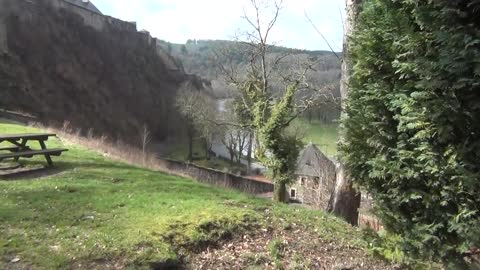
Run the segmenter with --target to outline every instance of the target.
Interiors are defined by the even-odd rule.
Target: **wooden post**
[[[45,159],[46,159],[49,166],[53,166],[53,162],[49,154],[45,154]],[[42,150],[46,150],[47,149],[45,144],[43,140],[39,140],[40,145],[42,149]]]
[[[20,153],[21,151],[25,151],[26,149],[26,147],[27,139],[22,139],[21,144],[19,145],[19,149]],[[19,158],[20,157],[15,157],[14,160],[16,162],[18,162]]]

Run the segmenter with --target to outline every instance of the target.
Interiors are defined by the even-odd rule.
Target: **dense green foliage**
[[[256,154],[262,162],[270,171],[275,184],[274,200],[283,202],[287,202],[286,186],[293,177],[296,167],[296,161],[303,144],[296,134],[290,134],[287,130],[290,124],[296,117],[297,111],[294,101],[294,96],[298,89],[299,82],[298,81],[288,86],[282,97],[275,101],[272,100],[272,95],[269,89],[265,89],[265,85],[255,71],[254,73],[250,75],[250,79],[237,86],[241,99],[234,103],[235,111],[250,129],[254,131],[259,141],[259,145],[256,150]],[[257,67],[252,65],[252,71]]]
[[[352,44],[352,75],[346,117],[343,122],[345,129],[345,141],[341,148],[341,152],[348,168],[356,183],[367,190],[375,199],[379,216],[389,231],[402,236],[400,249],[412,256],[442,260],[446,263],[458,262],[461,254],[471,247],[480,245],[480,120],[480,5],[480,1],[463,1],[367,0],[362,4]]]

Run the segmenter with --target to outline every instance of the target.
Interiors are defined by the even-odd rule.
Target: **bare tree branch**
[[[343,61],[341,57],[335,52],[329,42],[326,38],[321,32],[315,25],[308,15],[306,11],[305,10],[305,15],[307,19],[317,32],[323,39],[327,44],[331,51],[338,59],[341,63]]]

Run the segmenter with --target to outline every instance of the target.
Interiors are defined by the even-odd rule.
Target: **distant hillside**
[[[165,41],[159,40],[159,44],[172,55],[178,59],[185,69],[187,73],[197,74],[207,79],[213,80],[217,78],[216,65],[213,59],[217,56],[224,57],[221,52],[227,49],[239,63],[248,64],[248,56],[242,53],[246,45],[234,41],[218,40],[190,40],[185,44],[176,44]],[[337,57],[331,51],[311,51],[294,49],[278,46],[273,46],[269,48],[271,54],[289,54],[295,57],[303,59],[310,58],[317,63],[318,74],[328,71],[340,71],[340,63]],[[341,52],[336,54],[341,56]]]
[[[195,80],[197,86],[202,87],[202,83],[194,77],[185,75],[179,68],[167,62],[169,56],[157,48],[156,41],[147,33],[137,32],[134,24],[125,22],[84,9],[77,8],[61,0],[44,0],[38,1],[16,0],[0,0],[0,108],[15,111],[21,111],[38,117],[47,124],[61,125],[67,120],[74,128],[80,128],[85,132],[91,129],[96,134],[107,134],[113,138],[135,138],[143,125],[147,125],[155,137],[163,138],[176,133],[180,122],[174,106],[174,99],[180,84],[187,80]]]
[[[177,59],[177,64],[183,67],[186,73],[194,74],[211,81],[213,90],[218,97],[224,97],[229,95],[230,87],[225,82],[218,70],[218,63],[227,63],[232,60],[238,65],[240,73],[246,73],[249,61],[248,56],[245,52],[248,45],[233,41],[217,40],[190,40],[185,44],[175,44],[160,40],[159,45],[166,51]],[[331,92],[334,96],[339,97],[339,83],[341,71],[341,65],[340,61],[335,54],[329,51],[311,51],[287,48],[278,46],[270,46],[268,56],[272,59],[280,55],[288,55],[280,67],[279,73],[288,73],[290,69],[296,67],[298,62],[313,62],[314,71],[308,75],[308,80],[315,85],[320,86],[334,84],[338,86]],[[338,108],[332,104],[328,104],[317,108],[312,109],[310,113],[322,121],[330,122],[338,118],[340,113]],[[341,58],[341,53],[336,54]]]

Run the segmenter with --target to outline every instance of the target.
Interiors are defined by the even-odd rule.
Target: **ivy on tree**
[[[281,202],[287,202],[286,186],[294,177],[298,155],[303,145],[300,139],[294,134],[288,133],[287,129],[292,121],[306,110],[313,99],[303,100],[301,105],[297,103],[296,97],[299,92],[307,88],[305,82],[305,75],[311,66],[305,63],[297,70],[290,69],[288,74],[279,74],[278,70],[282,62],[288,55],[278,54],[273,57],[269,56],[270,51],[276,47],[268,44],[270,32],[277,21],[283,3],[274,1],[268,1],[250,0],[254,16],[243,16],[253,31],[245,33],[248,41],[242,43],[246,49],[246,54],[249,60],[246,75],[239,75],[238,70],[233,66],[225,66],[225,63],[220,63],[220,68],[229,83],[234,84],[237,91],[235,102],[235,111],[242,123],[237,123],[243,128],[253,129],[259,143],[256,150],[258,156],[271,172],[275,184],[274,199]],[[283,82],[281,86],[273,84],[273,76]]]

